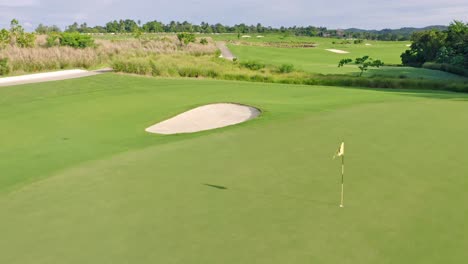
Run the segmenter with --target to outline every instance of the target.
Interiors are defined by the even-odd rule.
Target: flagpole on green
[[[333,157],[334,160],[337,156],[340,157],[341,157],[342,164],[341,175],[341,200],[340,207],[344,207],[344,157],[345,151],[344,140],[340,145],[336,153]]]
[[[344,155],[340,156],[342,157],[342,170],[341,177],[342,175],[341,180],[341,202],[340,207],[344,207]]]

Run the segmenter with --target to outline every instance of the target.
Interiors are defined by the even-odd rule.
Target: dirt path
[[[230,51],[225,42],[216,42],[217,47],[218,47],[221,52],[221,57],[231,61],[235,58],[236,58],[231,51]]]
[[[77,78],[91,76],[113,71],[109,68],[104,68],[106,69],[101,69],[93,71],[79,70],[65,70],[61,71],[51,72],[32,74],[17,76],[0,78],[0,86],[10,86],[24,84],[45,82]]]

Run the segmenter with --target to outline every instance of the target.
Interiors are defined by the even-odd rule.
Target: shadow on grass
[[[203,185],[214,188],[222,190],[225,190],[229,188],[222,186],[218,185],[206,184],[207,183],[203,184]]]

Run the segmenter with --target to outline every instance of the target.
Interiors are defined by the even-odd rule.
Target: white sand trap
[[[364,44],[367,46],[372,46],[372,44],[368,43]]]
[[[265,37],[261,35],[259,35],[255,37],[259,38],[263,38]]]
[[[242,38],[251,38],[251,36],[247,35],[243,35]]]
[[[411,44],[407,44],[406,47],[411,47]]]
[[[348,54],[349,52],[341,50],[333,49],[326,49],[326,50],[334,53],[343,54]]]
[[[245,122],[260,115],[260,111],[256,108],[243,105],[228,103],[218,103],[216,104],[212,104],[201,106],[180,114],[172,118],[166,120],[147,128],[146,131],[151,133],[164,134],[190,133],[207,130],[224,127]]]

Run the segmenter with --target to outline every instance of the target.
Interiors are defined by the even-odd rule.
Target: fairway
[[[312,73],[327,74],[358,74],[359,72],[357,65],[348,65],[343,68],[337,68],[338,63],[341,59],[348,58],[354,59],[359,57],[368,56],[374,59],[379,59],[388,65],[401,65],[401,60],[400,55],[409,48],[407,42],[385,41],[366,41],[360,44],[333,44],[333,42],[338,43],[344,40],[317,38],[291,38],[287,39],[292,43],[295,41],[303,41],[307,40],[319,44],[314,48],[286,48],[240,45],[229,45],[229,49],[242,61],[253,60],[273,65],[293,64],[296,69]],[[445,72],[421,68],[405,67],[389,67],[387,66],[380,69],[371,69],[363,75],[366,77],[379,76],[390,77],[419,78],[433,80],[444,80],[467,81],[466,77],[461,76]],[[350,52],[346,54],[334,53],[326,49]],[[266,39],[273,43],[280,40],[276,38],[271,37]],[[266,40],[252,39],[254,43]]]
[[[184,79],[175,80],[105,74],[81,79],[0,88],[0,249],[0,263],[185,263],[463,263],[467,257],[468,239],[467,171],[468,95],[452,93],[400,91]],[[144,128],[198,106],[221,102],[233,102],[261,108],[262,116],[242,124],[193,134],[161,135],[146,133]],[[345,208],[339,208],[340,190],[340,162],[331,158],[342,139],[346,142]]]

